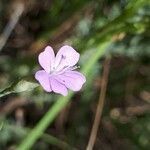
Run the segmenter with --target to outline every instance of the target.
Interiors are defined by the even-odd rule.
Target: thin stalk
[[[108,81],[109,70],[110,66],[110,60],[111,60],[109,57],[105,59],[104,65],[104,69],[102,77],[101,88],[99,99],[97,106],[96,113],[94,121],[91,132],[88,144],[86,150],[93,150],[94,145],[96,138],[98,130],[100,123],[101,118],[104,105],[105,98],[106,94],[107,85]]]
[[[15,92],[9,87],[1,91],[0,92],[0,98],[10,94]]]

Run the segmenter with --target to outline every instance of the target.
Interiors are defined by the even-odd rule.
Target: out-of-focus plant
[[[3,90],[0,91],[0,97],[2,97],[12,93],[18,93],[27,91],[31,91],[35,88],[39,86],[37,83],[30,82],[25,80],[21,80],[17,82],[12,84],[12,85],[8,87]]]

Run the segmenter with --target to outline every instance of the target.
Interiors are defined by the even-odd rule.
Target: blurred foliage
[[[50,0],[46,0],[36,1],[32,0],[30,1],[22,1],[25,5],[25,10],[18,23],[12,33],[4,48],[0,52],[0,89],[3,89],[18,80],[18,78],[27,78],[27,81],[33,81],[33,75],[38,68],[37,59],[37,54],[48,44],[52,45],[56,49],[65,43],[73,45],[81,54],[80,65],[85,66],[87,61],[90,61],[93,53],[97,50],[97,46],[110,37],[112,37],[114,41],[104,54],[113,56],[112,57],[106,101],[102,121],[95,146],[95,149],[109,150],[129,149],[134,150],[148,150],[150,146],[149,135],[150,137],[150,120],[149,118],[150,110],[150,46],[149,42],[150,30],[150,7],[148,4],[143,7],[139,8],[137,12],[132,14],[132,6],[136,0],[131,1],[129,0],[75,0]],[[87,82],[82,91],[74,95],[71,102],[65,110],[63,110],[54,123],[47,129],[46,133],[51,134],[77,148],[78,149],[85,149],[88,140],[99,95],[101,84],[101,77],[103,58],[93,65],[91,72],[87,77]],[[0,99],[0,112],[1,116],[0,123],[0,149],[13,149],[24,137],[27,132],[26,128],[33,128],[39,120],[53,103],[57,99],[58,95],[45,93],[40,86],[33,91],[8,95]],[[4,28],[9,20],[14,7],[12,1],[8,0],[0,0],[0,33],[2,33]],[[57,144],[53,144],[53,141],[45,140],[42,137],[32,149],[58,149]],[[126,9],[127,5],[129,8],[126,14],[122,14]],[[114,21],[118,19],[121,23]]]

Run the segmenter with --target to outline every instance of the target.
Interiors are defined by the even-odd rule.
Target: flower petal
[[[60,70],[67,66],[73,66],[78,62],[80,55],[79,53],[74,50],[71,46],[66,45],[62,47],[61,47],[56,56],[55,63],[55,67],[58,72]]]
[[[63,95],[64,96],[66,96],[68,94],[67,87],[66,89],[65,85],[61,84],[60,82],[55,79],[56,78],[52,76],[50,79],[50,82],[52,90],[56,93],[59,93]]]
[[[35,76],[36,80],[38,80],[41,85],[44,89],[45,91],[49,92],[53,91],[52,90],[50,86],[50,83],[49,76],[47,72],[44,71],[46,70],[40,70],[36,72]]]
[[[57,80],[66,86],[67,88],[72,90],[73,91],[79,91],[82,87],[83,85],[86,81],[86,79],[84,75],[76,71],[67,71],[64,73],[56,76]]]
[[[53,68],[55,59],[55,55],[53,49],[49,46],[47,46],[44,51],[43,53],[42,51],[39,55],[38,59],[40,64],[47,73],[51,73],[50,72]]]

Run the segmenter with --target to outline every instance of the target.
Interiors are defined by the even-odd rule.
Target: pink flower
[[[77,71],[73,71],[78,67],[75,66],[79,60],[80,54],[74,50],[71,46],[66,46],[68,45],[61,47],[56,56],[56,58],[53,49],[49,46],[46,47],[44,51],[40,53],[38,58],[39,62],[39,63],[43,69],[36,72],[35,77],[37,81],[41,84],[45,91],[59,93],[65,96],[68,94],[68,89],[70,89],[73,91],[79,91],[82,87],[83,85],[86,81],[86,79],[84,75]]]

